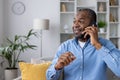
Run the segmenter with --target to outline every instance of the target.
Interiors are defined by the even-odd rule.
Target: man
[[[106,71],[106,69],[107,67],[111,69],[116,75],[120,77],[120,51],[108,40],[102,38],[98,38],[98,29],[95,24],[96,22],[96,14],[93,10],[89,9],[83,9],[79,10],[74,19],[72,28],[76,38],[68,40],[61,44],[53,60],[51,65],[46,72],[47,80],[58,80],[59,77],[62,70],[64,69],[64,80],[107,80]]]

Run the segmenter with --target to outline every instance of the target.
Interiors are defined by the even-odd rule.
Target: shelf
[[[120,38],[119,36],[110,36],[110,38]]]
[[[93,6],[86,6],[82,5],[84,6],[80,5],[82,6],[77,6],[77,11],[80,9],[87,8],[91,8],[89,9],[95,10],[95,7]]]
[[[74,3],[74,1],[59,1],[61,2],[70,3]]]
[[[107,14],[107,12],[106,11],[100,12],[99,11],[96,13],[101,14]]]
[[[119,24],[119,22],[110,22],[110,24]]]
[[[107,0],[97,0],[97,2],[107,2]]]
[[[67,35],[71,34],[75,34],[72,32],[67,32],[69,33],[62,32],[59,34],[69,34]]]
[[[82,6],[77,6],[77,8],[86,8],[95,9],[95,7],[94,6],[90,6],[80,5]]]
[[[110,6],[110,8],[119,8],[120,6],[114,5],[116,6]]]
[[[60,0],[60,2],[65,1],[76,1],[74,0]]]
[[[59,12],[62,14],[74,14],[74,12]]]
[[[106,35],[108,33],[106,32],[102,32],[104,33],[98,32],[98,34],[102,35],[100,34]]]

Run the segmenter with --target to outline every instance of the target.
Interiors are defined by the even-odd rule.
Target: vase
[[[66,25],[65,23],[64,28],[65,33],[68,33],[69,32],[69,28],[67,24]]]
[[[104,8],[103,3],[100,3],[99,7],[99,11],[102,12],[104,11]]]
[[[5,80],[13,80],[13,79],[18,77],[17,72],[18,74],[18,69],[5,69]]]
[[[66,12],[66,6],[63,2],[61,6],[61,11],[64,12]]]
[[[104,33],[105,32],[105,28],[99,28],[100,32],[100,33]]]

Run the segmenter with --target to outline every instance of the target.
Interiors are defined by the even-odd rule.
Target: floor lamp
[[[41,52],[40,57],[42,57],[42,31],[44,30],[48,30],[49,28],[49,20],[47,19],[34,19],[33,22],[33,29],[38,30],[40,30],[40,34],[41,42],[41,47],[40,45],[41,49]]]

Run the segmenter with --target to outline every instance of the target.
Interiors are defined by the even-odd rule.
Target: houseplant
[[[105,32],[105,28],[107,24],[106,23],[105,21],[99,21],[98,23],[98,27],[101,33]]]
[[[9,44],[5,47],[0,48],[0,55],[4,58],[5,58],[8,63],[8,67],[5,69],[10,70],[17,69],[17,67],[16,66],[19,59],[20,54],[24,52],[25,50],[30,49],[35,49],[36,46],[35,45],[31,45],[29,42],[31,36],[36,36],[36,32],[33,32],[32,28],[28,33],[27,35],[21,35],[23,36],[19,35],[15,35],[13,40],[7,39],[8,43]],[[10,80],[10,78],[7,79]]]

